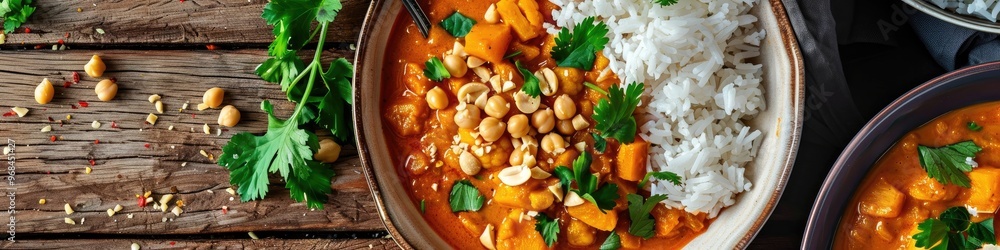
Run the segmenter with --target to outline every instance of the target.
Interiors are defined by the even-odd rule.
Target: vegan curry
[[[968,107],[948,113],[907,134],[885,153],[872,169],[855,194],[842,218],[836,234],[835,249],[922,249],[926,248],[943,249],[977,249],[984,244],[996,244],[993,219],[1000,203],[1000,144],[997,138],[1000,133],[999,102],[992,102]]]
[[[664,196],[651,196],[639,185],[651,176],[646,167],[649,144],[636,135],[633,113],[642,92],[642,83],[637,83],[621,89],[619,78],[611,72],[600,48],[573,47],[575,59],[560,54],[560,40],[543,29],[542,22],[552,23],[550,13],[555,6],[547,1],[525,0],[476,1],[468,0],[442,0],[422,3],[434,25],[427,38],[422,37],[408,15],[402,13],[396,18],[385,60],[381,98],[384,128],[397,167],[415,207],[442,238],[458,249],[530,249],[561,248],[595,249],[608,243],[627,249],[650,247],[673,249],[682,247],[705,229],[710,222],[705,213],[691,214],[679,208],[668,208],[659,202]],[[603,23],[588,27],[600,31]],[[628,111],[616,114],[607,108]]]

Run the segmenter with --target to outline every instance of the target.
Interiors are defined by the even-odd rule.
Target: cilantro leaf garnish
[[[656,204],[666,199],[667,195],[654,195],[643,201],[643,196],[636,194],[628,194],[626,198],[629,204],[628,207],[629,215],[631,222],[628,232],[633,235],[647,239],[651,238],[654,234],[654,229],[655,221],[650,213]]]
[[[444,66],[442,61],[436,57],[431,57],[425,64],[424,75],[430,79],[434,81],[438,81],[439,82],[445,80],[443,79],[451,78],[450,74]]]
[[[643,187],[649,179],[651,177],[653,177],[660,180],[664,180],[670,182],[675,185],[680,186],[681,184],[681,177],[675,173],[667,171],[663,171],[659,172],[647,172],[647,173],[638,184],[638,187]]]
[[[617,233],[613,232],[612,232],[604,242],[600,245],[599,250],[617,250],[621,248],[621,241],[620,237]]]
[[[352,129],[348,118],[351,100],[351,79],[353,68],[347,60],[341,58],[331,63],[329,70],[323,71],[320,59],[329,26],[342,7],[339,0],[306,1],[302,0],[272,0],[265,7],[261,16],[273,29],[275,39],[269,46],[269,58],[256,68],[255,72],[265,81],[279,83],[289,101],[295,103],[295,108],[288,120],[275,117],[270,101],[264,100],[260,106],[268,115],[268,128],[264,135],[258,136],[245,132],[234,135],[224,147],[217,163],[230,171],[230,183],[238,187],[242,202],[261,199],[268,193],[269,173],[276,173],[282,177],[292,199],[298,202],[306,201],[308,208],[322,208],[331,190],[330,183],[334,173],[332,169],[312,157],[319,149],[318,137],[310,131],[317,127],[323,127],[329,130],[340,143],[352,141]],[[295,52],[311,41],[318,36],[316,49],[311,62],[307,65]],[[314,21],[320,24],[313,28]]]
[[[937,218],[929,218],[918,224],[918,232],[911,237],[915,242],[915,246],[920,248],[949,250],[954,249],[978,249],[985,244],[996,244],[992,218],[976,223],[971,222],[969,211],[964,207],[959,206],[950,208],[941,213]]]
[[[607,142],[605,139],[598,134],[594,132],[590,133],[595,142],[594,145],[595,152],[602,153],[606,150]]]
[[[933,148],[922,145],[918,146],[918,151],[920,163],[929,176],[935,179],[942,184],[952,184],[967,188],[970,187],[970,179],[965,173],[971,171],[972,167],[967,161],[968,158],[974,158],[982,149],[972,141],[965,141],[937,148]]]
[[[594,108],[593,118],[596,122],[595,128],[599,131],[601,136],[605,138],[613,138],[622,143],[628,144],[633,142],[636,134],[637,125],[633,113],[640,101],[640,96],[642,95],[644,84],[635,82],[628,85],[626,90],[617,85],[611,86],[608,90],[607,98],[601,99]]]
[[[422,199],[420,202],[420,210],[422,214],[425,213],[426,209],[425,200]]]
[[[577,188],[570,190],[576,193],[582,198],[595,204],[603,212],[611,209],[616,205],[615,201],[621,196],[617,193],[618,185],[611,183],[598,187],[599,183],[597,176],[590,172],[590,166],[592,162],[592,158],[589,153],[583,152],[578,158],[574,160],[572,172],[566,166],[558,166],[555,170],[555,174],[560,180],[561,184],[565,190],[569,189],[571,183],[575,180],[577,184]]]
[[[524,84],[521,90],[525,92],[528,96],[537,97],[541,95],[540,84],[539,79],[523,66],[520,61],[516,61],[515,64],[516,67],[521,74],[524,79]]]
[[[17,28],[27,21],[28,17],[35,11],[35,7],[30,6],[33,0],[3,0],[0,4],[0,14],[3,18],[4,24],[4,33],[12,33]]]
[[[447,18],[443,20],[439,23],[444,29],[446,31],[454,37],[459,38],[464,37],[470,32],[472,28],[477,22],[474,20],[463,15],[456,11],[451,15]]]
[[[559,225],[559,220],[548,217],[545,213],[540,213],[534,217],[536,220],[535,228],[542,236],[547,245],[550,247],[556,242],[560,230]]]
[[[677,3],[679,1],[677,0],[653,0],[653,2],[661,5],[662,6],[669,6]]]
[[[479,191],[469,180],[462,180],[455,182],[455,183],[451,191],[449,200],[452,212],[471,211],[477,211],[481,208],[485,201],[485,198]]]
[[[971,121],[967,123],[967,128],[972,131],[978,131],[982,130],[982,127],[976,123],[972,121]]]
[[[555,39],[555,45],[552,50],[551,55],[556,61],[558,66],[565,67],[572,67],[582,69],[588,71],[592,70],[594,62],[596,58],[596,53],[604,49],[609,40],[606,36],[609,30],[606,24],[601,21],[595,21],[596,17],[587,17],[575,26],[572,31],[566,28],[562,29]]]

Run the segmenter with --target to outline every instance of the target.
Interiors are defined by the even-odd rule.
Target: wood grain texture
[[[230,239],[226,240],[156,240],[124,239],[112,239],[38,240],[28,240],[13,242],[6,242],[0,243],[0,248],[5,249],[130,249],[131,243],[138,243],[142,249],[294,249],[298,250],[321,249],[395,249],[399,247],[390,239],[309,239],[297,240],[265,239],[253,240],[247,239],[243,240]]]
[[[184,0],[130,1],[122,0],[106,1],[84,0],[35,1],[36,11],[22,27],[30,28],[30,34],[20,27],[14,34],[7,34],[6,45],[24,44],[32,46],[37,44],[52,45],[61,39],[70,45],[178,44],[239,44],[243,46],[250,44],[268,44],[274,39],[270,28],[260,16],[267,0]],[[351,42],[356,40],[365,14],[370,4],[370,0],[342,0],[343,8],[340,15],[331,25],[327,42]],[[98,33],[97,28],[104,30],[104,34]]]
[[[241,131],[261,133],[267,128],[266,114],[259,109],[261,99],[275,101],[278,116],[287,117],[293,108],[277,85],[264,82],[252,73],[255,66],[265,58],[265,50],[207,51],[147,51],[107,50],[98,52],[109,65],[104,77],[115,77],[120,87],[117,97],[109,102],[98,102],[93,88],[98,80],[84,76],[81,83],[65,88],[61,86],[75,70],[83,76],[82,67],[94,52],[78,50],[6,53],[0,64],[0,111],[7,112],[11,106],[29,107],[32,111],[25,117],[0,117],[0,141],[15,140],[17,232],[29,233],[184,234],[259,231],[384,231],[353,146],[348,146],[334,168],[337,174],[332,184],[333,191],[324,210],[309,211],[303,203],[293,203],[279,179],[272,178],[271,191],[265,200],[242,203],[225,191],[229,186],[228,171],[200,154],[201,149],[217,156],[231,135]],[[238,126],[216,135],[218,110],[195,111],[205,90],[217,86],[226,90],[225,104],[235,105],[242,113],[242,120]],[[172,187],[177,189],[174,200],[185,200],[184,213],[178,216],[156,210],[151,206],[139,208],[135,195],[152,190],[154,199],[171,192]],[[56,83],[56,98],[46,106],[34,103],[33,90],[43,77]],[[147,100],[150,94],[162,95],[166,111],[154,126],[144,123],[146,116],[156,110]],[[105,211],[120,203],[125,209],[110,218]],[[350,51],[326,51],[325,62]],[[76,212],[68,216],[63,210],[63,204],[70,204]],[[214,132],[210,136],[202,132],[202,124],[209,124]],[[95,164],[90,175],[83,172],[92,158]],[[43,133],[39,130],[46,125],[52,125],[52,132]],[[78,225],[64,224],[64,217],[74,219]],[[90,124],[95,120],[104,124],[95,130]],[[190,103],[188,111],[177,111],[186,102]],[[81,107],[79,101],[89,102],[88,107]],[[43,198],[48,202],[43,205],[37,202]],[[222,206],[228,206],[228,212],[222,212]]]

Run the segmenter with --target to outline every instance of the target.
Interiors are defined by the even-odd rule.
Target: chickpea
[[[459,56],[452,54],[454,55],[449,55],[445,57],[443,62],[445,67],[451,75],[453,77],[457,77],[459,78],[464,76],[468,72],[468,67],[465,61]]]
[[[564,94],[556,99],[553,105],[555,115],[558,119],[563,120],[568,120],[572,118],[576,113],[576,107],[574,101],[568,95]]]
[[[209,108],[218,108],[222,104],[224,97],[224,90],[218,87],[213,87],[205,92],[203,96],[203,103]]]
[[[37,86],[35,90],[34,95],[36,102],[43,105],[49,103],[53,99],[54,95],[54,88],[51,82],[46,78],[44,78],[41,83]]]
[[[218,119],[218,124],[222,126],[228,127],[232,127],[236,126],[239,122],[241,117],[241,113],[237,108],[232,105],[228,105],[221,109]]]
[[[341,146],[331,139],[324,139],[319,142],[321,148],[314,155],[314,159],[324,163],[330,163],[334,162],[338,159],[341,152]]]
[[[484,140],[491,142],[499,140],[503,136],[506,125],[498,119],[493,117],[488,117],[483,119],[479,126],[479,130],[480,134]]]
[[[438,110],[446,108],[448,106],[449,102],[448,98],[444,90],[439,87],[435,87],[428,91],[425,97],[429,107],[434,110]]]
[[[512,166],[517,166],[522,164],[524,160],[524,158],[525,152],[519,148],[515,148],[512,152],[509,158],[509,162],[508,163]]]
[[[520,138],[526,136],[530,130],[528,118],[525,114],[519,114],[511,117],[508,121],[508,125],[507,130],[511,135],[512,138]]]
[[[488,99],[485,109],[485,111],[489,116],[497,118],[503,118],[508,112],[510,108],[510,104],[503,97],[498,95],[494,95]]]
[[[556,128],[559,132],[560,134],[567,135],[571,135],[576,132],[576,129],[575,129],[571,120],[560,120],[557,125]]]
[[[542,150],[548,153],[552,153],[560,149],[565,150],[566,146],[567,146],[565,141],[561,135],[554,133],[550,133],[543,137],[541,142],[541,146]]]
[[[464,109],[459,109],[454,117],[454,121],[459,127],[467,129],[473,129],[480,124],[481,120],[480,114],[480,110],[476,106],[472,105],[466,105],[460,104],[460,106],[464,106]]]
[[[102,60],[101,57],[95,54],[91,59],[84,67],[84,71],[90,76],[96,78],[101,77],[106,69],[106,66]]]
[[[108,79],[106,79],[99,82],[95,87],[95,92],[98,96],[101,101],[108,101],[112,100],[116,96],[118,89],[118,85],[114,82]]]
[[[570,67],[557,67],[554,69],[557,78],[560,83],[562,91],[567,94],[572,95],[576,95],[582,90],[583,86],[584,76],[583,72],[579,69]]]
[[[536,128],[539,133],[546,133],[551,132],[555,125],[555,118],[552,109],[547,108],[547,109],[540,111],[535,112],[532,116],[532,122],[531,120],[532,125]]]

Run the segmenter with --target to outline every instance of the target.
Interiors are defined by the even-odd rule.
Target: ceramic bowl
[[[907,4],[920,11],[934,17],[956,25],[971,29],[980,31],[1000,34],[1000,23],[992,22],[988,20],[973,16],[959,14],[953,11],[954,10],[943,9],[932,3],[925,0],[902,0]]]
[[[848,145],[835,163],[825,181],[816,199],[808,221],[802,244],[802,249],[827,249],[833,246],[834,236],[845,208],[858,186],[879,158],[904,135],[939,116],[951,111],[979,103],[1000,100],[1000,92],[996,91],[996,79],[1000,78],[1000,61],[961,69],[931,80],[913,89],[890,104],[867,123]]]
[[[804,98],[803,69],[800,52],[781,0],[765,0],[755,7],[754,11],[767,35],[762,44],[761,55],[758,62],[764,65],[764,81],[767,110],[748,122],[755,128],[761,129],[766,135],[761,142],[757,159],[747,167],[747,175],[754,185],[750,191],[740,194],[735,205],[725,209],[703,234],[692,241],[686,248],[701,249],[744,248],[764,224],[780,197],[793,164],[801,128]],[[421,216],[419,210],[410,199],[389,155],[389,148],[395,145],[386,141],[383,131],[380,102],[382,68],[386,47],[392,44],[388,41],[393,23],[403,9],[401,1],[374,0],[363,25],[355,63],[354,118],[362,164],[382,219],[393,239],[402,247],[408,249],[446,249],[450,247]]]

